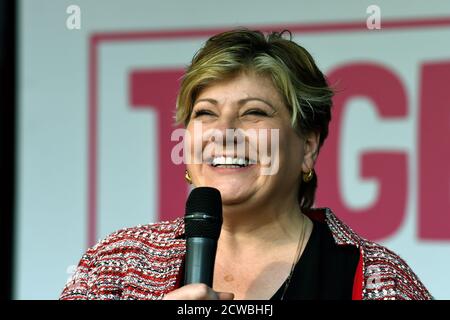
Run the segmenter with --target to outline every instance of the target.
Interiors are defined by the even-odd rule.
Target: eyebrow
[[[247,98],[238,100],[238,104],[239,106],[243,106],[245,104],[250,101],[258,101],[262,102],[266,104],[270,107],[275,111],[276,111],[276,109],[271,103],[264,99],[255,97],[251,97]],[[203,99],[199,99],[195,101],[194,106],[198,103],[201,102],[209,102],[212,104],[217,105],[218,103],[218,101],[214,99],[209,98],[205,98]]]

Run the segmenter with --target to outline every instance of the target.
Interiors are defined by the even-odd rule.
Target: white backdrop
[[[417,172],[420,66],[426,61],[450,61],[450,26],[383,30],[383,21],[450,16],[450,1],[359,1],[340,1],[339,7],[332,1],[220,1],[138,1],[101,0],[91,1],[39,0],[21,0],[19,7],[19,84],[18,167],[15,299],[56,299],[84,251],[90,236],[98,239],[120,228],[157,221],[159,196],[157,115],[150,109],[135,110],[130,102],[129,73],[142,70],[183,68],[206,38],[202,30],[243,26],[257,27],[338,23],[342,26],[349,22],[365,22],[368,16],[365,9],[372,3],[381,8],[381,30],[345,32],[294,32],[295,39],[311,52],[322,70],[328,73],[341,66],[357,62],[367,62],[383,65],[398,76],[406,90],[408,113],[400,119],[381,119],[371,101],[362,97],[349,100],[340,133],[339,180],[343,201],[348,208],[366,208],[375,202],[379,193],[377,180],[361,180],[358,156],[362,151],[383,149],[404,152],[408,158],[408,187],[404,220],[394,233],[378,241],[401,255],[419,276],[436,298],[450,298],[450,277],[447,272],[450,262],[450,239],[418,239],[418,186]],[[96,154],[96,227],[89,232],[89,172],[92,93],[92,57],[96,59],[97,149]],[[108,34],[166,31],[175,32],[191,30],[190,35],[155,39],[148,37],[108,40]],[[81,10],[81,29],[69,30],[66,26],[66,8],[77,4]],[[98,36],[94,56],[92,38]],[[441,145],[435,148],[449,148]]]

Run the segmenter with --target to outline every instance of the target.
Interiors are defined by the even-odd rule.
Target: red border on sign
[[[168,39],[180,39],[206,37],[234,28],[236,26],[229,26],[227,27],[205,29],[183,29],[152,31],[118,32],[112,32],[92,33],[89,39],[88,90],[89,99],[88,102],[88,180],[87,197],[88,201],[87,206],[87,242],[88,248],[96,243],[97,225],[97,167],[98,125],[97,120],[98,107],[97,103],[98,99],[98,49],[100,44],[107,42],[142,41]],[[275,30],[280,31],[286,29],[296,34],[321,33],[366,32],[378,32],[390,30],[421,28],[450,27],[450,17],[439,17],[437,18],[393,20],[382,22],[382,30],[368,30],[366,26],[366,21],[348,22],[341,22],[310,24],[290,24],[263,26],[249,26],[250,29],[260,30],[264,32],[269,32]]]

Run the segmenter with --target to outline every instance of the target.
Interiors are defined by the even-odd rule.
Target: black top
[[[349,245],[337,245],[334,240],[330,230],[326,224],[313,220],[313,229],[310,237],[302,255],[296,265],[288,288],[283,299],[286,300],[295,300],[352,299],[353,282],[360,255],[359,251],[355,246]],[[278,290],[272,297],[271,300],[280,300],[285,287],[285,281]]]

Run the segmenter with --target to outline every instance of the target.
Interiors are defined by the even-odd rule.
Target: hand
[[[174,290],[168,293],[163,297],[163,300],[234,300],[234,294],[227,292],[216,292],[211,288],[204,284],[189,284]]]

